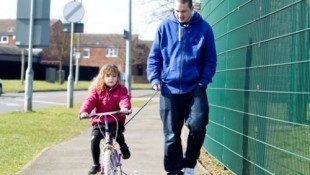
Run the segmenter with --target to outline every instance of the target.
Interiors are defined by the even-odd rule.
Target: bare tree
[[[140,5],[151,7],[151,9],[149,9],[149,13],[145,15],[148,15],[147,22],[150,23],[161,21],[167,17],[173,10],[173,4],[174,0],[140,0]]]
[[[60,84],[63,84],[62,71],[63,64],[65,61],[69,62],[70,56],[70,35],[67,33],[63,33],[62,30],[62,24],[60,20],[56,21],[51,27],[50,36],[50,41],[49,48],[43,50],[42,57],[43,57],[45,61],[49,62],[51,64],[56,63],[59,65],[59,69],[58,78]]]
[[[150,9],[149,14],[146,14],[150,17],[147,20],[148,23],[151,23],[161,21],[167,17],[167,16],[173,12],[174,8],[174,0],[140,0],[140,3],[138,4],[143,5],[152,6],[152,9]],[[198,11],[200,11],[200,8],[201,0],[193,0],[194,9]]]

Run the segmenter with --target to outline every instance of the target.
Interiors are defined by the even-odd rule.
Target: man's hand
[[[159,84],[155,84],[154,83],[153,88],[155,91],[160,91],[161,89],[161,85]]]

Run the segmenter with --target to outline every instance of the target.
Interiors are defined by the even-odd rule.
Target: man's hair
[[[180,2],[181,4],[185,4],[188,3],[189,8],[192,8],[193,6],[192,0],[174,0]]]

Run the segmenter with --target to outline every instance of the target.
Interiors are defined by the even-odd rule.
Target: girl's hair
[[[119,82],[120,82],[121,77],[121,74],[117,66],[113,64],[105,64],[100,70],[97,76],[95,77],[94,78],[89,88],[89,90],[103,90],[105,88],[104,77],[107,75],[116,75]]]

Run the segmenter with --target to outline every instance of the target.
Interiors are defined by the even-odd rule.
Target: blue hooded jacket
[[[147,73],[148,79],[152,86],[155,84],[161,84],[162,86],[161,92],[171,94],[183,94],[188,92],[200,84],[204,85],[206,87],[211,82],[216,70],[217,58],[213,32],[211,26],[205,21],[202,18],[198,12],[193,11],[191,19],[188,23],[181,24],[176,18],[173,13],[165,20],[160,24],[147,61]]]

